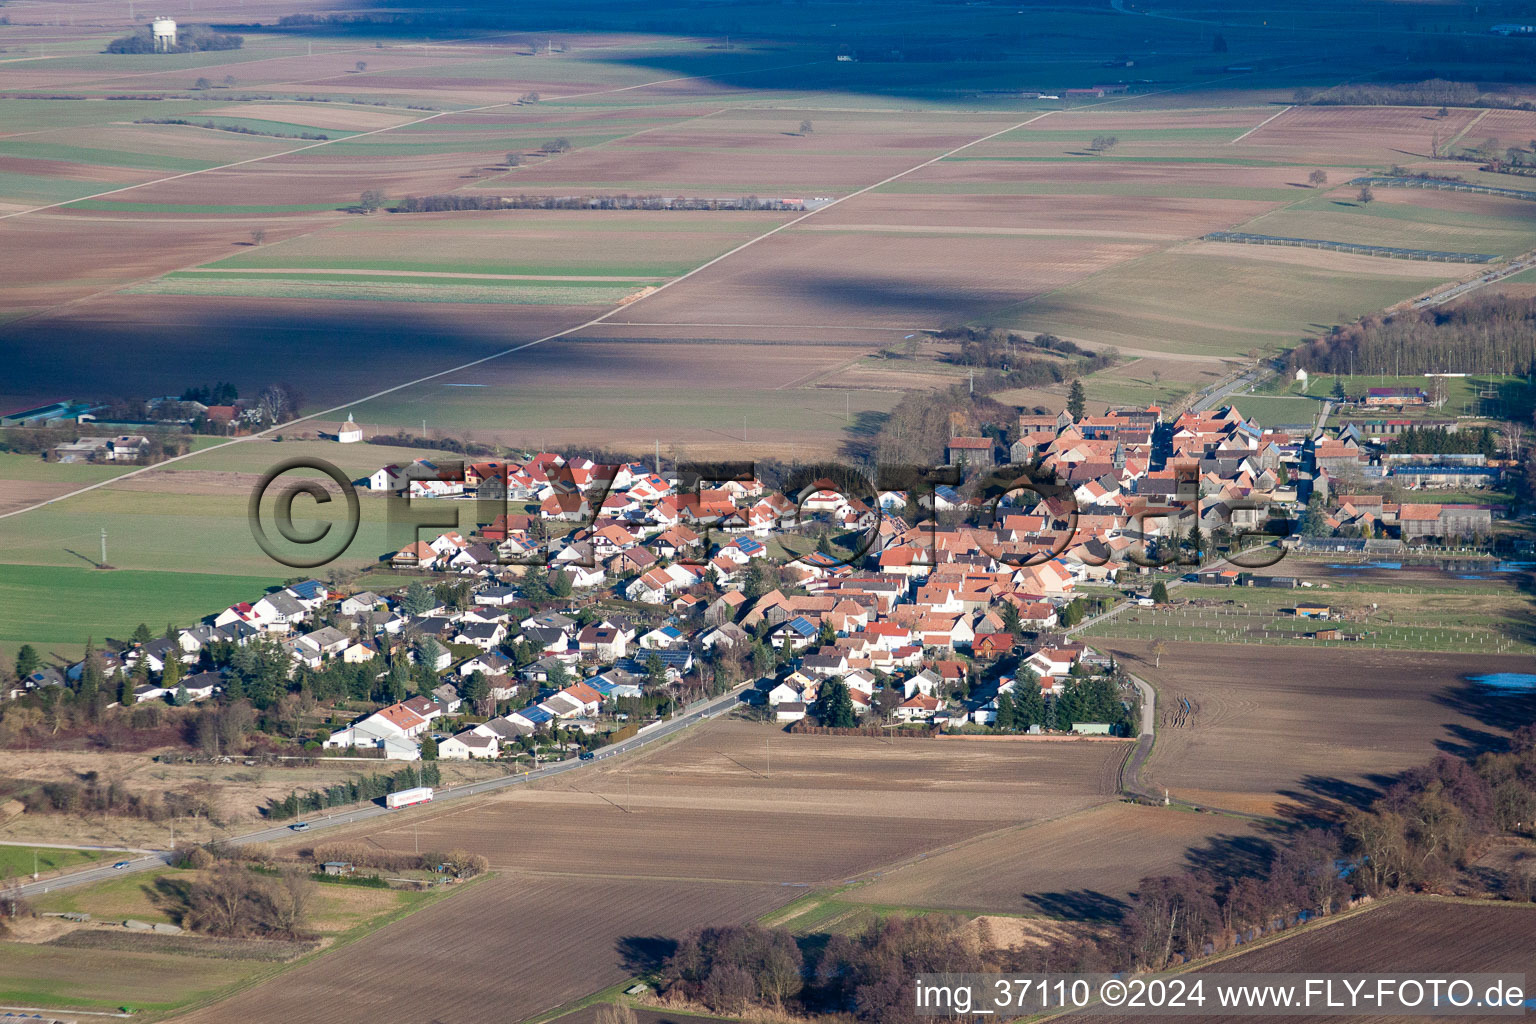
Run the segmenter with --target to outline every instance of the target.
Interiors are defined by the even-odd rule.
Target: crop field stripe
[[[1267,118],[1228,143],[1228,145],[1233,145],[1241,141],[1271,122],[1293,109],[1293,106],[1288,106],[1277,113]]]
[[[34,504],[0,514],[0,519],[9,518],[101,488],[110,483],[162,468],[214,449],[263,438],[270,433],[290,428],[296,424],[323,417],[433,380],[469,369],[587,329],[603,323],[622,310],[630,308],[635,302],[610,310],[583,323],[460,365],[441,370],[305,416],[272,427],[267,430],[162,461]],[[659,286],[653,295],[691,277],[752,245],[854,197],[867,193],[938,162],[949,156],[985,142],[1053,113],[1049,111],[969,142],[904,170],[773,228],[712,259],[688,272]],[[509,104],[494,104],[489,107],[505,106]],[[240,163],[257,162],[249,159]],[[431,115],[437,117],[447,112]]]
[[[490,110],[516,106],[517,100],[451,111],[441,111],[404,123],[363,132],[336,139],[326,140],[275,153],[186,172],[80,197],[79,200],[93,200],[143,187],[169,182],[212,171],[221,171],[265,161],[278,157],[394,131],[452,114]],[[733,77],[801,67],[822,62],[810,61],[788,65],[703,76],[682,76],[611,89],[572,95],[570,99],[621,92],[697,79]],[[3,220],[65,206],[77,200],[68,200],[0,215]]]

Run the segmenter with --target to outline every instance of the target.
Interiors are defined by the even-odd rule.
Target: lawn
[[[1322,408],[1322,402],[1317,398],[1305,398],[1269,397],[1253,395],[1236,395],[1230,401],[1243,416],[1255,419],[1263,426],[1313,424]]]
[[[0,879],[17,878],[30,875],[33,871],[46,872],[56,871],[101,859],[105,854],[99,851],[58,849],[22,846],[0,845]]]

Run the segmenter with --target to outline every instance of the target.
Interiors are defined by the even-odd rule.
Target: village
[[[1128,734],[1136,697],[1123,670],[1071,636],[1075,626],[1118,605],[1166,602],[1160,568],[1204,584],[1297,585],[1291,578],[1258,573],[1293,547],[1387,553],[1411,544],[1487,540],[1495,506],[1397,501],[1368,483],[1373,465],[1425,465],[1393,459],[1351,425],[1333,435],[1265,429],[1230,409],[1183,415],[1167,424],[1156,407],[1089,416],[1022,414],[1009,447],[991,437],[953,436],[945,453],[956,484],[903,492],[822,478],[786,493],[755,477],[713,481],[639,462],[607,464],[545,452],[520,461],[384,465],[356,486],[397,501],[486,501],[508,510],[471,529],[431,532],[380,559],[394,588],[307,579],[219,611],[200,623],[62,668],[41,667],[18,683],[12,697],[53,684],[78,687],[87,670],[129,702],[193,703],[231,690],[269,706],[286,690],[314,701],[339,688],[382,707],[304,741],[314,753],[390,759],[520,759],[583,752],[626,738],[693,699],[736,689],[764,720],[795,727]],[[1326,605],[1298,602],[1297,617],[1326,618]],[[257,686],[250,681],[276,664],[282,679]]]

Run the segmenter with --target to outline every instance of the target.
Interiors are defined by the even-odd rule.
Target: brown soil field
[[[0,481],[0,513],[16,508],[24,507],[76,489],[83,485],[72,482],[68,483],[33,480],[15,480],[5,479]]]
[[[175,380],[241,380],[242,386],[261,387],[279,367],[304,365],[302,393],[311,405],[339,402],[507,348],[583,322],[601,310],[590,307],[403,304],[330,301],[321,308],[301,299],[114,295],[59,309],[23,322],[0,326],[0,343],[9,353],[12,371],[0,385],[0,402],[19,407],[29,400],[76,393],[150,394],[166,390],[165,367],[175,367]],[[90,360],[60,360],[59,351],[93,352]],[[249,351],[258,338],[263,359],[253,366]],[[118,253],[115,259],[129,261],[132,253]],[[29,218],[4,223],[28,226]],[[156,352],[155,360],[145,360],[144,352]]]
[[[1437,130],[1442,140],[1448,140],[1465,128],[1482,112],[1461,108],[1451,109],[1447,118],[1436,118],[1434,109],[1414,107],[1348,107],[1309,106],[1290,109],[1237,144],[1240,154],[1258,148],[1280,148],[1298,163],[1312,162],[1330,156],[1355,165],[1367,161],[1403,162],[1403,158],[1429,157],[1431,138]]]
[[[1238,819],[1120,802],[1109,804],[991,835],[883,873],[868,884],[840,893],[838,899],[881,905],[906,905],[957,910],[1114,916],[1143,877],[1172,873],[1204,863],[1207,859],[1258,850],[1265,842],[1252,825]]]
[[[1395,900],[1340,919],[1322,922],[1263,946],[1201,969],[1201,973],[1295,973],[1299,977],[1306,973],[1383,973],[1428,972],[1442,976],[1459,972],[1496,973],[1528,973],[1536,954],[1536,909],[1528,905],[1459,903],[1426,898]],[[1422,1021],[1424,1016],[1350,1015],[1347,1020],[1373,1024]],[[1287,1020],[1317,1024],[1344,1019],[1338,1016],[1289,1016]],[[1227,1024],[1254,1020],[1251,1016],[1202,1016],[1201,1020]],[[1126,1024],[1146,1018],[1095,1015],[1092,1019],[1110,1024]],[[1495,1022],[1509,1017],[1472,1015],[1457,1020]]]
[[[1231,127],[1235,136],[1279,112],[1283,108],[1257,105],[1228,107],[1221,109],[1198,108],[1149,111],[1109,107],[1083,110],[1062,110],[1020,131],[1027,132],[1032,130],[1102,132],[1133,130],[1169,130]]]
[[[802,736],[748,723],[724,722],[615,769],[587,771],[534,789],[516,789],[461,809],[447,808],[356,830],[380,846],[395,849],[460,846],[486,855],[495,867],[537,866],[546,870],[584,874],[620,873],[642,877],[691,877],[806,885],[832,882],[988,831],[1102,803],[1112,797],[1125,744],[969,744],[962,741],[905,741],[890,745],[876,739]]]
[[[216,1005],[175,1019],[191,1024],[277,1020],[344,1022],[441,1020],[464,1024],[517,1022],[628,978],[669,950],[671,940],[697,926],[743,922],[793,898],[796,891],[775,886],[623,879],[578,879],[511,873],[476,884],[461,894],[395,923],[318,961],[300,967]]]
[[[1052,183],[1058,183],[1077,200],[1076,190],[1085,185],[1100,184],[1126,189],[1138,186],[1281,188],[1305,182],[1305,174],[1294,167],[1252,167],[1215,164],[1077,160],[1060,162],[991,160],[953,160],[936,163],[903,178],[889,190],[899,194],[903,183],[967,184],[1032,183],[1048,194]],[[1036,151],[999,139],[975,147],[964,154],[970,157],[1020,155]],[[1060,153],[1077,146],[1050,143]],[[1036,148],[1047,144],[1033,143]]]
[[[1166,241],[1190,238],[1248,220],[1271,208],[1273,204],[1246,201],[1159,197],[1080,196],[1065,204],[1059,196],[1017,195],[921,195],[875,192],[847,201],[808,222],[819,230],[915,230],[992,233],[1057,234]]]
[[[1004,308],[1153,249],[1148,243],[1029,237],[839,234],[791,228],[673,288],[633,305],[631,316],[659,322],[770,322],[776,319],[799,323],[896,326],[937,325],[1000,313]]]
[[[1141,782],[1152,787],[1167,787],[1176,798],[1242,812],[1267,814],[1331,804],[1336,800],[1367,799],[1389,775],[1429,760],[1442,750],[1477,750],[1500,739],[1499,710],[1480,701],[1463,685],[1464,676],[1501,671],[1529,671],[1529,662],[1523,658],[1335,649],[1318,650],[1170,643],[1158,669],[1144,643],[1109,639],[1103,646],[1158,689],[1160,714],[1187,698],[1197,709],[1180,725],[1163,722]]]

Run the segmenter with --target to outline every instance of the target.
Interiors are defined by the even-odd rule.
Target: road
[[[690,705],[682,715],[658,724],[631,738],[601,749],[589,763],[574,756],[527,772],[436,790],[432,803],[471,797],[548,778],[637,751],[647,745],[675,734],[690,726],[716,717],[738,706],[742,695],[753,683],[742,684],[725,694]],[[21,886],[18,894],[28,897],[117,877],[126,873],[156,870],[169,864],[173,857],[172,851],[155,851],[120,863],[127,865],[119,869],[110,864],[89,868]],[[303,833],[307,836],[319,831],[396,813],[379,804],[370,804],[349,811],[307,818],[310,828]],[[288,825],[278,825],[222,840],[222,844],[238,846],[261,842],[274,842],[293,838],[296,834]]]

